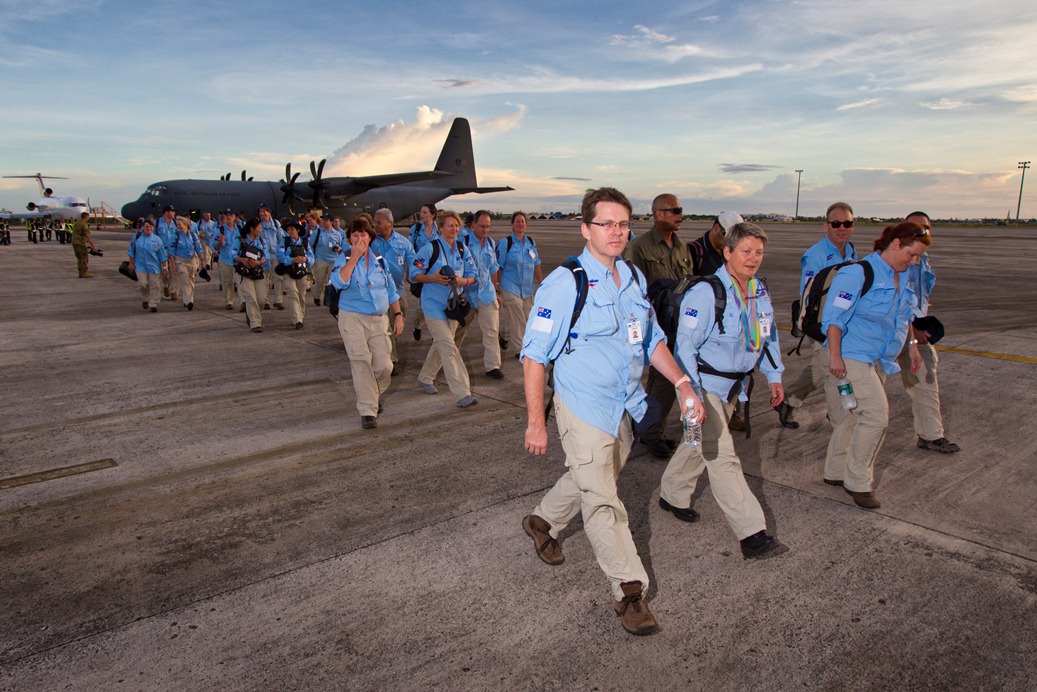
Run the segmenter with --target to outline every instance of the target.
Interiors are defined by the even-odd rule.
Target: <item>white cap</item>
[[[720,224],[725,233],[729,232],[732,227],[745,221],[739,213],[728,211],[722,211],[717,217],[716,222]]]

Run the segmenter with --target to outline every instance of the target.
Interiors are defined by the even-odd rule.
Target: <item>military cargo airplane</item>
[[[51,218],[57,220],[78,220],[82,212],[89,212],[88,202],[81,197],[69,195],[61,196],[54,196],[53,190],[45,186],[44,179],[67,179],[62,177],[52,176],[44,176],[39,173],[32,175],[2,176],[6,178],[36,178],[43,198],[36,202],[29,202],[26,207],[28,212],[0,212],[0,218],[12,220],[17,220]]]
[[[300,172],[292,173],[290,163],[286,165],[286,177],[280,181],[255,181],[242,171],[241,180],[230,180],[230,174],[216,181],[187,179],[158,182],[149,186],[139,199],[122,207],[122,217],[132,220],[150,214],[159,215],[165,206],[172,206],[180,215],[194,211],[215,213],[227,208],[250,215],[261,205],[266,205],[276,218],[313,208],[325,209],[346,219],[362,212],[374,213],[379,208],[389,208],[398,220],[417,212],[423,204],[438,202],[452,195],[512,191],[512,187],[479,187],[476,178],[470,126],[465,118],[455,118],[434,170],[358,177],[322,177],[326,160],[310,163],[311,181],[296,183]]]

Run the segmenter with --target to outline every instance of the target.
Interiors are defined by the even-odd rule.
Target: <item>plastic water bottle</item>
[[[689,399],[685,401],[687,412],[682,416],[683,432],[683,443],[690,447],[699,447],[702,442],[702,429],[700,424],[694,421],[695,416],[694,407],[694,400]]]
[[[854,394],[852,384],[848,378],[844,377],[837,381],[837,385],[838,391],[843,408],[847,410],[854,410],[857,406],[857,401]]]

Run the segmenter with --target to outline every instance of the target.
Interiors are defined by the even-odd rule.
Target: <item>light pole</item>
[[[795,220],[798,221],[798,214],[800,195],[800,189],[801,175],[804,169],[796,169],[797,177],[797,190],[796,201]]]
[[[1020,185],[1019,198],[1017,208],[1017,225],[1019,224],[1020,218],[1021,202],[1023,189],[1023,185],[1025,178],[1025,172],[1029,167],[1030,161],[1026,161],[1022,162],[1019,162],[1018,168],[1023,170]]]

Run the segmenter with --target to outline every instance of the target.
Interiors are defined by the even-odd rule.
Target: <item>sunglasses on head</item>
[[[842,227],[848,228],[852,228],[854,225],[854,220],[848,221],[828,221],[827,223],[832,226],[832,228],[838,229]]]
[[[895,236],[895,239],[899,239],[913,237],[925,237],[930,235],[930,230],[925,228],[919,228],[912,231],[905,232]]]

